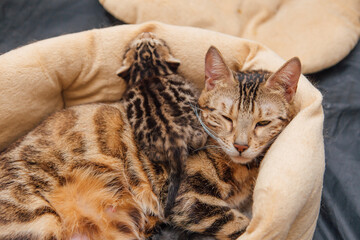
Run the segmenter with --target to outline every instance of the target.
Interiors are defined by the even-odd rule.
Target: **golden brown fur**
[[[264,152],[293,116],[292,99],[300,72],[297,60],[292,59],[266,81],[266,74],[262,74],[255,85],[240,87],[245,78],[239,73],[234,75],[227,67],[218,52],[211,47],[207,55],[206,64],[206,86],[200,98],[198,113],[205,127],[214,138],[208,140],[207,148],[198,152],[187,160],[185,172],[182,177],[178,197],[169,217],[165,220],[160,200],[163,196],[165,183],[169,177],[163,166],[154,164],[139,148],[121,103],[107,104],[93,104],[74,107],[55,113],[39,126],[0,155],[0,239],[143,239],[150,234],[157,222],[167,222],[182,229],[214,236],[220,239],[236,239],[247,227],[249,219],[244,212],[251,206],[253,189],[258,171],[259,162]],[[264,105],[273,102],[269,109]],[[248,149],[255,153],[247,154]],[[257,85],[256,89],[251,87]]]
[[[47,224],[39,225],[38,229],[30,231],[34,238],[38,235],[54,236],[58,239],[67,239],[78,234],[85,235],[92,239],[125,239],[144,237],[146,222],[145,214],[160,215],[158,200],[154,193],[160,190],[155,187],[162,184],[165,179],[151,179],[154,170],[149,162],[138,149],[133,139],[132,131],[123,112],[120,104],[109,105],[101,104],[95,105],[86,105],[61,111],[52,116],[24,138],[13,150],[9,150],[1,155],[1,184],[6,188],[1,188],[1,219],[14,215],[9,222],[1,221],[2,227],[8,229],[0,232],[0,237],[11,236],[27,236],[29,219],[46,219]],[[28,219],[23,219],[20,209],[28,209]],[[15,205],[20,211],[7,208],[5,204]],[[148,177],[143,170],[144,166],[148,168]],[[15,189],[20,189],[20,193],[15,196]],[[47,209],[40,214],[37,209]],[[11,230],[13,225],[18,226]]]
[[[253,190],[256,180],[260,161],[271,144],[295,115],[293,100],[301,70],[299,61],[296,57],[290,60],[274,74],[262,71],[246,72],[232,72],[226,65],[219,52],[212,46],[206,55],[205,64],[205,87],[199,99],[198,116],[204,127],[212,138],[208,142],[206,150],[188,159],[184,178],[180,189],[171,220],[175,225],[188,230],[214,236],[220,239],[235,239],[245,230],[249,220],[247,212],[251,207]]]

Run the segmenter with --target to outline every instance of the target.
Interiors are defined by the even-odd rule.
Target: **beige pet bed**
[[[176,58],[181,60],[179,72],[194,82],[199,89],[204,86],[204,55],[211,44],[220,49],[226,60],[234,70],[264,69],[274,71],[285,62],[273,52],[260,44],[215,32],[187,27],[178,27],[154,22],[138,25],[126,25],[72,34],[37,42],[12,51],[0,56],[0,150],[35,126],[50,113],[68,106],[93,102],[118,100],[122,95],[125,85],[115,74],[120,65],[125,48],[129,41],[143,31],[152,31],[167,42]],[[324,151],[322,131],[323,124],[322,97],[318,90],[313,87],[305,77],[301,75],[295,100],[300,110],[298,114],[273,144],[262,163],[254,194],[253,218],[246,232],[239,239],[243,240],[288,239],[312,239],[319,211],[324,165]]]

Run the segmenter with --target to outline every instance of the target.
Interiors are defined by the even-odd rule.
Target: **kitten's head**
[[[117,75],[123,78],[130,84],[136,83],[139,79],[146,79],[155,76],[168,75],[176,72],[179,65],[180,65],[180,61],[172,56],[168,47],[165,42],[161,39],[157,38],[155,34],[148,32],[144,32],[135,38],[130,44],[124,55],[122,67],[117,71]]]
[[[211,47],[206,54],[205,65],[205,87],[199,99],[199,106],[201,110],[201,119],[204,127],[208,129],[208,133],[214,137],[227,155],[235,162],[245,164],[264,153],[270,145],[290,121],[293,117],[295,113],[293,101],[301,71],[301,64],[298,58],[293,58],[288,61],[279,69],[274,73],[259,71],[240,73],[233,73],[225,63],[220,53],[215,47]]]

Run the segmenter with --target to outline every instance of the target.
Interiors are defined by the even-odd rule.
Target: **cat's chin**
[[[254,159],[250,158],[246,158],[239,156],[230,156],[231,160],[236,163],[242,164],[246,164],[251,162]]]

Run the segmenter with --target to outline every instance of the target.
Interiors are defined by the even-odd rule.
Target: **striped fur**
[[[206,84],[198,102],[197,114],[204,127],[212,138],[208,140],[206,149],[188,159],[187,166],[171,218],[171,222],[178,228],[211,236],[221,239],[237,239],[246,229],[251,215],[252,195],[258,172],[260,161],[271,144],[294,116],[295,110],[293,99],[301,70],[299,60],[295,58],[290,60],[276,72],[272,74],[264,71],[240,72],[232,72],[226,65],[219,51],[212,46],[206,55],[205,62]]]
[[[79,236],[83,239],[142,239],[152,226],[146,215],[160,216],[160,206],[157,195],[153,192],[159,192],[166,179],[166,173],[161,178],[155,177],[156,169],[138,148],[134,141],[133,133],[120,103],[111,105],[105,104],[86,105],[67,109],[54,114],[28,135],[0,155],[0,239],[70,239]]]
[[[171,210],[168,218],[164,218],[164,200],[169,179],[169,172],[165,165],[154,162],[137,142],[123,103],[103,104],[92,104],[73,107],[53,114],[35,129],[0,154],[0,240],[31,239],[92,239],[145,239],[152,234],[157,225],[162,222],[169,223],[179,229],[212,236],[222,240],[235,239],[244,232],[249,222],[249,217],[246,213],[252,202],[252,192],[255,184],[260,159],[271,143],[291,119],[294,113],[292,103],[282,89],[286,84],[276,84],[283,79],[283,72],[281,68],[278,73],[272,74],[265,82],[266,74],[258,73],[231,74],[229,79],[216,79],[216,86],[211,90],[206,88],[200,96],[198,114],[205,127],[214,133],[215,139],[208,139],[206,148],[191,155],[187,159],[174,206]],[[244,132],[248,136],[249,149],[235,155],[231,150],[235,142],[245,138],[239,135]],[[247,151],[257,149],[255,157],[249,158]],[[247,84],[254,74],[260,74],[252,84]],[[265,119],[270,119],[271,123],[264,125],[256,125]]]

